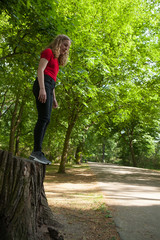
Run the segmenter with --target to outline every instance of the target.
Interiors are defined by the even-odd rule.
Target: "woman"
[[[71,40],[65,35],[58,35],[52,43],[43,51],[42,51],[38,69],[38,76],[34,83],[33,90],[36,100],[36,104],[38,112],[38,119],[34,131],[34,151],[30,154],[30,159],[44,164],[51,164],[50,160],[47,160],[42,151],[42,144],[46,129],[50,121],[52,106],[57,109],[58,105],[56,99],[55,92],[55,88],[56,78],[59,70],[59,66],[64,66],[67,62],[69,50],[71,44]]]

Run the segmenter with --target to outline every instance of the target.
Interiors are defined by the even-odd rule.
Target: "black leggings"
[[[55,86],[55,82],[50,76],[46,75],[44,75],[44,80],[46,93],[47,95],[47,99],[45,103],[41,103],[38,99],[39,93],[39,85],[37,77],[36,79],[33,86],[33,92],[36,99],[36,104],[38,112],[38,119],[34,129],[34,151],[41,151],[43,139],[48,125],[50,121],[51,114],[53,102],[53,90]]]

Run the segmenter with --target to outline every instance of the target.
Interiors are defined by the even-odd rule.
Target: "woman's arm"
[[[44,71],[48,63],[48,60],[44,58],[41,58],[39,63],[38,70],[38,80],[40,89],[39,93],[39,97],[38,98],[40,102],[45,103],[47,98],[45,87],[44,80]]]
[[[58,105],[55,94],[55,89],[53,89],[53,108],[57,108],[58,106]]]

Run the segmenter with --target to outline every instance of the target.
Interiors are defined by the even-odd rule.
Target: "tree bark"
[[[76,107],[74,107],[73,111],[70,118],[66,134],[64,144],[63,151],[62,153],[61,160],[59,168],[58,173],[65,173],[65,165],[67,160],[68,150],[70,137],[75,124],[78,117],[78,113]]]
[[[9,147],[8,151],[9,149],[9,152],[13,153],[14,149],[14,140],[16,128],[15,129],[16,121],[16,120],[18,108],[19,100],[17,95],[14,109],[12,116],[11,125],[10,134]]]
[[[104,164],[105,160],[105,143],[103,143],[102,146],[102,161]]]
[[[62,240],[64,239],[60,232],[62,229],[62,225],[55,220],[52,212],[48,205],[47,200],[45,194],[43,183],[46,169],[45,165],[40,164],[27,159],[20,158],[11,156],[13,155],[5,151],[0,150],[0,239],[3,240],[51,240]]]
[[[20,129],[18,129],[16,137],[15,150],[15,156],[18,156],[19,152],[19,145],[20,133]]]
[[[74,126],[74,123],[71,123],[68,127],[66,134],[65,140],[64,143],[63,151],[60,164],[59,168],[58,173],[65,173],[65,166],[67,158],[68,153],[68,149],[70,137],[72,130]]]
[[[9,152],[13,153],[14,152],[15,136],[16,131],[18,127],[21,122],[23,111],[24,110],[25,98],[23,100],[20,105],[18,95],[16,99],[14,111],[12,115],[11,126],[10,135],[9,148]],[[19,112],[18,113],[18,108],[19,104],[20,106]]]
[[[129,145],[131,154],[132,162],[133,167],[137,167],[137,162],[135,156],[133,142],[133,134],[134,128],[132,128],[132,129],[129,136]]]
[[[134,151],[133,142],[134,141],[130,140],[129,145],[131,154],[132,162],[133,167],[137,167],[137,161],[136,160]]]
[[[82,149],[83,143],[80,142],[77,147],[75,156],[75,160],[76,164],[81,164],[82,160]]]

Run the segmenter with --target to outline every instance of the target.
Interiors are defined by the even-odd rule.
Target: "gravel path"
[[[118,231],[122,240],[160,240],[160,172],[144,169],[129,167],[120,166],[97,163],[88,163],[94,173],[97,175],[99,185],[101,188],[108,204],[113,208],[113,212],[114,220],[116,224]]]

